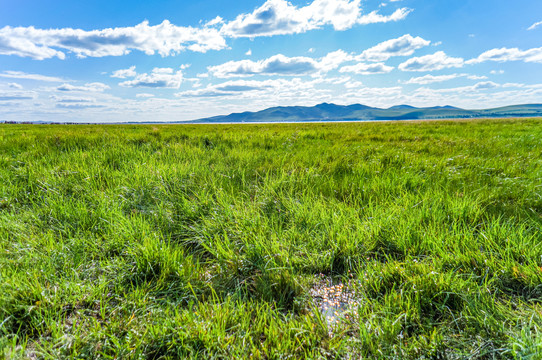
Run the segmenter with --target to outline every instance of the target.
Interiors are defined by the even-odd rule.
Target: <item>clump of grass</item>
[[[526,358],[540,352],[542,281],[542,164],[539,159],[542,144],[542,121],[536,119],[402,123],[298,124],[195,126],[46,126],[0,125],[0,353],[9,358],[325,358]],[[331,329],[311,297],[316,273],[335,279],[352,279],[348,290],[356,300],[356,308]]]

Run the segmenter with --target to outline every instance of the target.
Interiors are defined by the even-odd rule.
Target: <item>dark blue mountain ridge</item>
[[[322,103],[311,107],[305,106],[281,106],[268,108],[257,112],[245,112],[194,120],[189,122],[201,123],[274,122],[300,122],[335,121],[404,120],[445,119],[504,117],[542,117],[542,104],[533,104],[513,105],[496,108],[472,110],[464,109],[448,105],[421,108],[403,104],[384,109],[360,104],[344,105],[339,105],[331,103]]]

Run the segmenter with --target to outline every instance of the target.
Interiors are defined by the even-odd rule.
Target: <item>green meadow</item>
[[[0,125],[0,356],[10,359],[174,359],[178,358],[331,359],[539,359],[542,348],[542,119],[510,119],[502,120],[311,124],[211,125]],[[347,286],[357,301],[331,324],[319,308],[311,289],[322,279]]]

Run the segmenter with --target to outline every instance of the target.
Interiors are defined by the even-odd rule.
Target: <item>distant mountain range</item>
[[[322,122],[345,121],[414,120],[489,118],[524,117],[542,117],[542,104],[536,104],[514,105],[496,108],[479,110],[468,110],[450,106],[440,106],[421,108],[405,105],[398,105],[385,109],[356,104],[346,106],[329,103],[322,103],[312,107],[300,106],[287,106],[273,107],[256,112],[233,113],[229,115],[218,116],[188,121],[154,121],[138,122],[134,121],[109,123],[107,124],[169,124],[192,123],[261,123],[284,122]],[[21,122],[0,120],[1,123],[62,124],[58,122],[44,121],[31,121]],[[70,123],[63,124],[83,124],[78,122]]]
[[[190,123],[234,123],[245,122],[249,123],[268,122],[304,122],[337,121],[389,120],[412,120],[435,119],[482,118],[511,117],[542,117],[542,104],[535,104],[517,105],[481,110],[468,110],[450,106],[442,106],[419,108],[407,105],[398,105],[385,109],[356,104],[345,106],[328,103],[323,103],[312,107],[298,106],[274,107],[256,112],[233,113],[229,115],[211,117],[190,121]]]

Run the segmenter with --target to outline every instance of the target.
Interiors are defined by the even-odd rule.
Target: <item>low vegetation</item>
[[[538,119],[392,123],[236,125],[74,126],[0,125],[0,353],[7,358],[150,358],[352,358],[449,359],[534,358],[542,352],[542,120]],[[318,308],[313,288],[327,278],[338,289],[348,283],[348,294],[355,294],[356,310],[329,323]]]

